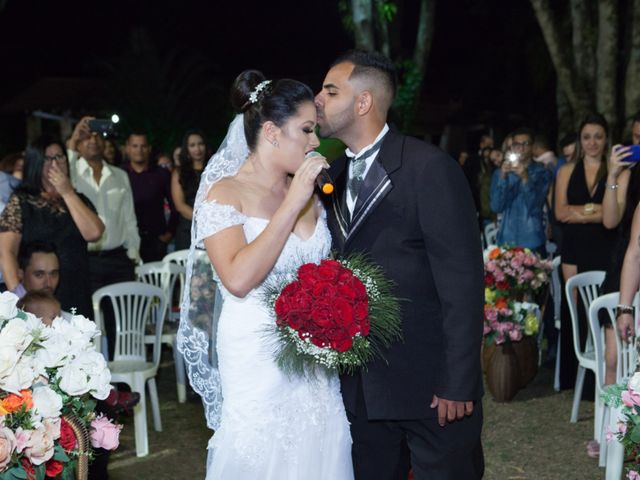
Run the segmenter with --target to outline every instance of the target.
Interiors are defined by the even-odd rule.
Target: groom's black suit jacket
[[[421,141],[389,130],[359,192],[351,223],[345,201],[345,187],[348,174],[348,159],[344,156],[332,162],[330,171],[336,187],[335,193],[326,205],[334,248],[340,253],[367,252],[396,284],[395,295],[407,301],[402,301],[402,325],[404,339],[383,353],[386,360],[376,360],[358,375],[340,377],[346,409],[354,414],[359,382],[361,383],[369,419],[408,420],[436,416],[436,411],[430,408],[433,394],[451,400],[478,400],[483,394],[480,361],[483,321],[483,269],[481,245],[473,201],[465,178],[458,164],[438,148]]]

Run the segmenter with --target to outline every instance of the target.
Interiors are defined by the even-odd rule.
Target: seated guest
[[[159,261],[167,254],[167,246],[175,234],[177,219],[171,196],[171,173],[166,169],[160,167],[150,161],[151,148],[145,133],[131,133],[127,140],[125,150],[129,163],[126,168],[133,193],[134,203],[140,240],[140,256],[144,262]],[[171,213],[167,222],[164,210],[165,201],[169,204]]]
[[[45,325],[49,326],[52,324],[54,319],[62,316],[61,306],[60,303],[51,293],[42,291],[33,291],[28,293],[18,302],[17,306],[25,311],[33,314],[40,319]]]
[[[18,297],[22,298],[29,292],[42,292],[54,294],[59,284],[60,272],[59,260],[53,244],[41,241],[35,241],[21,244],[18,257],[18,275],[20,282],[13,291]]]
[[[79,313],[91,317],[92,309],[90,297],[87,242],[99,239],[105,227],[88,199],[73,189],[68,174],[68,164],[61,142],[43,137],[27,149],[23,181],[11,197],[5,209],[0,216],[0,262],[7,288],[13,291],[20,282],[18,271],[18,255],[20,244],[36,241],[48,241],[54,245],[60,262],[60,286],[56,292],[63,309],[69,311],[75,307]]]
[[[529,129],[524,128],[514,131],[510,150],[507,154],[502,166],[493,173],[490,194],[490,207],[496,213],[502,216],[497,235],[497,243],[529,248],[545,255],[545,248],[546,236],[543,217],[543,210],[547,193],[552,180],[552,173],[541,165],[532,161],[532,134]]]

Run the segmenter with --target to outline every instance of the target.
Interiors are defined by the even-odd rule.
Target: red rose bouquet
[[[306,263],[299,267],[293,279],[287,275],[268,287],[266,303],[275,316],[278,341],[276,352],[276,359],[281,368],[288,372],[301,373],[313,365],[319,365],[342,372],[351,372],[381,353],[381,348],[388,347],[393,341],[401,338],[400,313],[399,301],[391,295],[392,284],[384,276],[381,268],[366,261],[362,255],[354,255],[348,259],[338,260],[322,260],[320,264]]]

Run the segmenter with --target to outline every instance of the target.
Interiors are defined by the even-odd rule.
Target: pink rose
[[[629,471],[627,478],[630,480],[640,480],[640,473],[639,473],[635,471]]]
[[[618,431],[622,434],[624,435],[626,433],[627,429],[627,424],[623,422],[618,422],[617,427],[618,425]]]
[[[100,415],[91,422],[91,443],[94,448],[102,448],[106,450],[115,450],[119,445],[119,436],[122,426],[120,425],[116,425],[109,419],[103,415]]]
[[[60,439],[61,420],[60,416],[57,418],[48,418],[43,421],[43,425],[48,435],[54,440]]]
[[[24,453],[33,465],[39,465],[47,461],[53,457],[54,451],[54,442],[53,438],[46,430],[43,425],[37,429],[33,431],[28,441]]]
[[[516,328],[515,328],[509,332],[509,336],[512,342],[513,341],[520,341],[522,338],[522,333],[520,329]]]
[[[25,449],[31,436],[32,430],[24,430],[20,427],[18,427],[15,432],[16,444],[16,450],[19,454]]]
[[[487,324],[485,322],[484,327],[483,335],[486,335],[492,331],[491,327]]]
[[[9,428],[4,427],[0,429],[0,472],[8,465],[11,460],[12,454],[15,449],[16,445],[16,439],[13,433]]]
[[[624,404],[628,407],[633,407],[636,405],[640,405],[640,393],[634,392],[636,391],[627,390],[622,392],[621,397]]]

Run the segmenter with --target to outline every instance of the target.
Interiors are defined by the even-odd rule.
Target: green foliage
[[[398,7],[395,2],[389,1],[381,1],[376,1],[377,12],[380,20],[390,23],[394,20],[396,16],[398,11]]]
[[[407,131],[410,127],[414,119],[417,107],[417,101],[424,77],[423,73],[419,70],[415,62],[411,59],[402,59],[397,63],[398,73],[398,90],[393,105],[393,114],[397,122],[400,126],[402,130]]]
[[[351,8],[349,0],[339,0],[338,5],[338,10],[344,29],[349,33],[353,34],[354,30],[354,26],[353,17],[351,13]]]
[[[17,465],[1,473],[0,474],[0,480],[26,480],[28,477],[26,471],[19,465]]]

